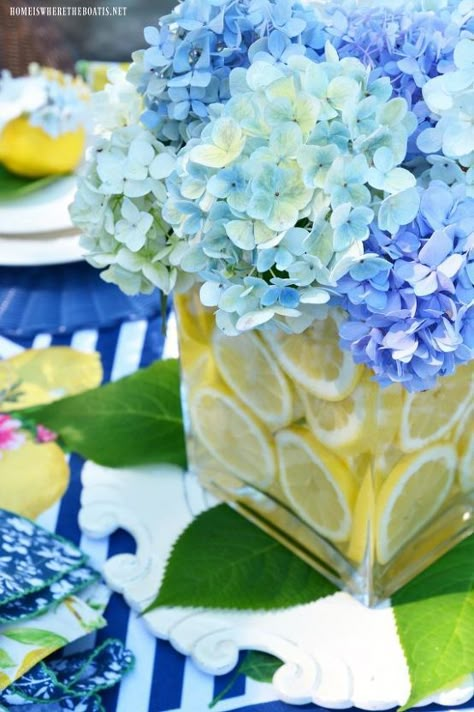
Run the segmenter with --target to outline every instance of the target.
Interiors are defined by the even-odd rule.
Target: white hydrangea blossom
[[[428,154],[428,160],[432,165],[430,176],[434,179],[443,179],[450,185],[457,183],[465,185],[467,195],[474,196],[474,37],[469,32],[456,45],[454,52],[455,71],[430,79],[423,88],[423,97],[428,107],[439,119],[435,127],[424,130],[418,138],[418,148]]]
[[[173,289],[187,288],[194,278],[178,273],[174,256],[178,240],[160,215],[166,196],[164,180],[174,170],[175,158],[173,150],[164,146],[138,121],[142,110],[141,98],[125,78],[125,72],[115,69],[108,75],[112,83],[95,97],[96,129],[100,132],[95,145],[90,151],[71,211],[73,222],[82,230],[81,245],[87,251],[86,258],[94,266],[105,270],[101,274],[103,280],[117,284],[126,294],[149,293],[158,288],[167,293]]]

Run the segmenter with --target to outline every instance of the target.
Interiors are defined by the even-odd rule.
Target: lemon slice
[[[174,297],[174,305],[177,316],[180,340],[191,340],[207,347],[212,331],[215,326],[215,318],[211,309],[207,309],[201,304],[198,291],[193,290],[189,293],[183,294],[176,294]]]
[[[265,488],[271,484],[275,476],[275,458],[269,433],[265,429],[245,406],[241,405],[224,387],[205,387],[195,392],[189,403],[192,426],[201,442],[222,465],[241,479],[260,488]]]
[[[375,416],[375,427],[374,436],[372,440],[373,450],[378,451],[385,449],[387,445],[397,439],[401,421],[405,390],[400,384],[394,383],[387,387],[382,387],[377,384],[377,394],[374,408]]]
[[[281,332],[272,334],[275,352],[283,368],[292,379],[310,393],[321,399],[331,401],[340,401],[347,397],[355,387],[362,373],[362,368],[354,363],[350,353],[342,350],[339,345],[338,328],[344,318],[339,310],[333,309],[324,320],[314,322],[307,330],[300,334],[286,334]]]
[[[445,501],[453,484],[457,461],[456,451],[450,444],[432,445],[418,454],[406,456],[396,465],[381,488],[377,503],[377,559],[383,564],[391,560],[396,553],[438,512]]]
[[[353,522],[350,542],[346,555],[350,560],[358,564],[370,557],[368,564],[370,565],[374,552],[374,547],[373,526],[375,519],[375,490],[372,473],[372,469],[369,465],[363,478],[357,498],[353,515]]]
[[[277,448],[280,470],[280,481],[285,496],[295,512],[307,523],[326,538],[336,542],[348,540],[350,534],[352,519],[351,512],[356,493],[354,485],[346,465],[335,456],[320,445],[305,428],[294,427],[290,429],[280,431],[276,436]]]
[[[459,463],[459,482],[463,492],[469,492],[474,490],[474,433],[471,429],[471,432],[466,432],[460,441],[459,446],[461,457]]]
[[[306,391],[302,393],[308,423],[315,436],[326,446],[332,448],[340,448],[347,452],[358,453],[371,449],[370,442],[373,436],[370,426],[374,410],[376,391],[376,386],[365,378],[345,399],[333,402],[317,398]]]
[[[257,334],[250,332],[234,337],[225,336],[220,330],[216,330],[213,339],[213,347],[216,364],[223,379],[231,390],[272,430],[278,429],[289,423],[292,418],[292,396],[285,376],[275,361],[275,357],[264,345]]]
[[[400,437],[402,449],[409,453],[422,448],[429,444],[446,437],[466,411],[472,401],[474,394],[473,372],[470,364],[458,368],[454,375],[440,378],[437,385],[432,389],[418,393],[407,393],[402,413]]]

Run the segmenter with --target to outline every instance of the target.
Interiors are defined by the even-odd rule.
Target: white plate
[[[83,251],[79,244],[79,232],[72,232],[68,234],[59,234],[59,236],[43,235],[38,235],[26,237],[8,236],[0,236],[0,266],[33,266],[61,264],[79,261],[83,259]]]
[[[326,709],[344,709],[354,706],[364,710],[386,710],[404,703],[409,695],[411,686],[408,669],[398,636],[393,612],[388,603],[369,610],[345,593],[337,593],[309,604],[271,611],[243,611],[197,608],[162,607],[140,616],[155,637],[169,640],[176,650],[189,656],[202,671],[216,675],[227,673],[237,665],[240,650],[260,650],[277,656],[286,663],[273,676],[273,689],[267,686],[269,701],[279,699],[290,704],[299,705],[312,702]],[[106,537],[119,527],[127,530],[137,542],[136,554],[115,554],[103,564],[104,579],[113,590],[123,593],[128,604],[141,615],[155,597],[164,573],[166,562],[177,538],[196,515],[215,503],[202,489],[194,476],[171,465],[153,466],[111,470],[87,461],[82,472],[82,490],[79,523],[84,534],[94,538]],[[452,689],[438,693],[422,704],[432,702],[451,707],[467,702],[474,695],[474,675],[469,674]]]
[[[76,176],[67,176],[47,186],[21,198],[0,203],[0,235],[29,235],[33,233],[50,233],[68,231],[73,227],[68,208],[72,201],[76,190]]]

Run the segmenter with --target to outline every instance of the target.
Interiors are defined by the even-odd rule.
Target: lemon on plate
[[[363,372],[363,368],[355,364],[350,353],[341,349],[339,345],[339,326],[344,317],[341,311],[334,309],[325,319],[315,322],[301,334],[272,333],[272,341],[274,350],[279,362],[288,375],[305,390],[321,399],[329,401],[341,401],[353,391]]]
[[[286,498],[295,512],[304,521],[329,540],[339,542],[347,540],[350,536],[352,520],[352,511],[356,495],[355,484],[346,465],[333,454],[321,446],[307,430],[301,427],[293,427],[279,432],[276,436],[277,449],[280,472],[280,483]]]
[[[391,560],[403,546],[413,538],[432,518],[441,508],[445,502],[454,483],[457,461],[457,454],[455,448],[448,444],[437,444],[427,447],[419,453],[404,456],[394,468],[382,486],[377,499],[376,512],[376,545],[378,562],[384,564]]]
[[[192,427],[200,441],[221,464],[226,469],[244,481],[259,488],[269,487],[275,477],[275,457],[270,434],[248,409],[237,400],[227,388],[216,385],[199,388],[189,400]]]
[[[401,421],[400,441],[402,449],[408,452],[418,450],[436,441],[447,438],[450,432],[467,411],[472,403],[474,396],[474,385],[473,370],[471,364],[458,367],[453,375],[440,378],[435,387],[424,392],[408,393],[405,397]]]
[[[85,147],[86,135],[84,128],[80,127],[74,131],[66,132],[56,137],[52,137],[41,127],[31,125],[27,116],[21,116],[7,123],[0,135],[0,161],[10,171],[15,174],[31,178],[65,174],[73,171],[78,165],[83,155]]]
[[[248,332],[235,337],[226,336],[216,328],[213,339],[213,351],[216,364],[220,374],[227,385],[252,411],[261,420],[272,430],[283,427],[291,421],[293,414],[292,394],[286,377],[276,362],[273,355],[255,332]]]

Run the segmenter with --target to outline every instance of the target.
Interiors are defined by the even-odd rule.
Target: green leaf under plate
[[[474,671],[474,535],[457,546],[419,575],[393,596],[392,601],[399,635],[408,665],[412,687],[410,697],[401,709],[407,709],[428,696],[446,687],[452,686],[462,677]]]
[[[13,174],[0,164],[0,201],[24,197],[26,195],[42,188],[64,176],[47,176],[42,178],[34,179],[23,177]]]
[[[233,689],[240,675],[246,676],[259,682],[271,683],[274,675],[277,670],[284,662],[272,655],[258,651],[249,651],[245,656],[242,662],[236,669],[229,682],[221,692],[215,696],[209,706],[211,709],[229,692]]]
[[[104,466],[120,467],[151,463],[170,463],[185,466],[186,456],[179,386],[179,368],[177,360],[164,360],[113,383],[42,406],[20,411],[20,415],[42,424],[60,435],[65,447]]]
[[[174,546],[158,596],[151,605],[150,610],[159,606],[186,606],[233,609],[277,609],[307,603],[335,592],[337,588],[275,540],[226,505],[219,505],[200,514],[179,537]]]

